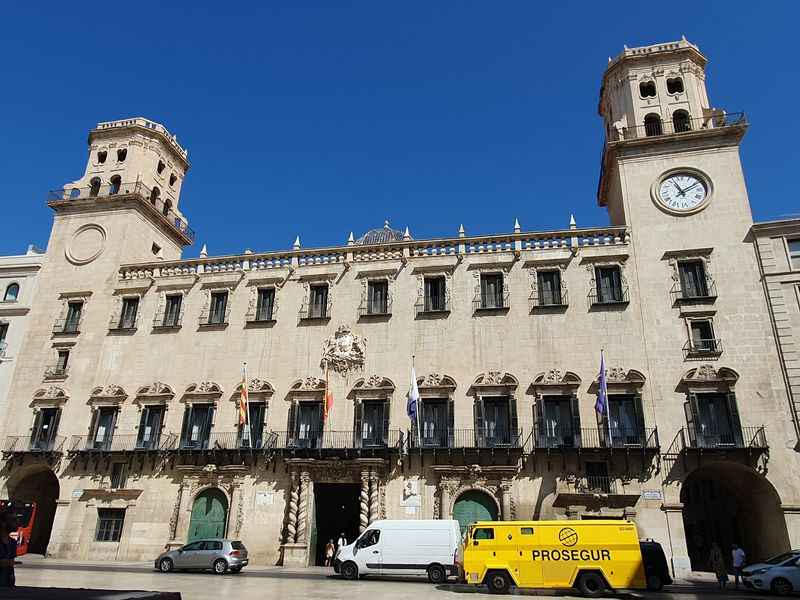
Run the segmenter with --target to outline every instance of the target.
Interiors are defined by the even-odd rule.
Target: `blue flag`
[[[419,397],[419,393],[415,371],[414,367],[411,368],[411,388],[408,395],[407,408],[407,413],[412,423],[417,423]]]
[[[599,388],[597,399],[595,405],[596,412],[603,416],[607,414],[608,393],[607,388],[606,370],[605,368],[603,351],[601,349],[601,356],[600,371],[598,380]]]

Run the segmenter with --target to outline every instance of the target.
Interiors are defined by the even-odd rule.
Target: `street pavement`
[[[284,600],[306,600],[317,597],[333,600],[419,600],[423,598],[440,598],[444,600],[479,600],[497,597],[480,588],[455,584],[435,586],[420,578],[366,579],[359,581],[345,581],[334,575],[330,569],[317,568],[293,569],[278,567],[246,567],[240,574],[219,576],[208,573],[180,573],[162,574],[154,570],[151,563],[93,563],[24,557],[16,570],[18,592],[14,597],[0,594],[0,598],[62,598],[57,592],[39,589],[37,594],[28,594],[26,588],[84,588],[106,590],[145,590],[165,592],[180,592],[183,600],[217,600],[221,597],[242,600],[273,598]],[[658,593],[637,592],[619,594],[614,597],[626,600],[671,598],[677,600],[720,598],[734,600],[766,597],[746,590],[720,592],[708,578],[701,577],[691,581],[683,581]],[[514,595],[529,597],[575,598],[572,594],[550,591],[516,591]],[[124,594],[86,594],[85,598],[123,600]]]

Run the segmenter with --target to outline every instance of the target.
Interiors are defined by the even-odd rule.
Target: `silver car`
[[[164,573],[182,569],[193,570],[211,570],[215,573],[221,575],[227,572],[238,573],[248,564],[248,553],[242,542],[218,538],[212,538],[201,540],[197,540],[178,548],[164,552],[155,561],[155,568]]]

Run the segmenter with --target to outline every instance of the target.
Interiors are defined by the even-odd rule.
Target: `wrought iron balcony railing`
[[[69,453],[76,453],[132,452],[163,451],[173,449],[175,445],[176,435],[163,433],[153,435],[148,438],[135,434],[121,434],[107,435],[99,441],[95,436],[77,435],[72,436],[69,445]]]
[[[613,142],[655,137],[679,135],[693,132],[735,127],[744,127],[748,124],[744,112],[728,113],[721,111],[714,111],[713,113],[699,118],[694,118],[677,116],[671,119],[654,121],[639,125],[611,131],[609,139]]]
[[[473,299],[473,305],[474,311],[481,311],[504,310],[510,308],[510,290],[505,287],[501,293],[476,293]]]
[[[154,317],[153,324],[153,329],[177,329],[182,326],[183,312],[174,316],[165,315],[164,313],[158,314]]]
[[[568,291],[566,285],[562,282],[558,291],[547,293],[543,293],[538,289],[533,291],[529,297],[529,301],[531,310],[542,308],[560,308],[568,306]]]
[[[680,282],[675,282],[670,292],[674,304],[685,302],[697,302],[710,301],[717,298],[717,292],[714,279],[707,275],[704,285],[696,289],[684,288]]]
[[[64,436],[53,435],[51,436],[30,435],[26,436],[7,436],[4,447],[4,453],[58,453],[62,452],[66,439]]]
[[[450,429],[426,430],[423,425],[422,431],[407,434],[407,443],[410,449],[480,449],[509,448],[514,449],[522,447],[522,430],[504,430],[496,429],[492,431],[485,429]]]
[[[44,379],[63,379],[67,377],[69,373],[69,365],[54,364],[46,367],[44,373]]]
[[[564,427],[540,426],[536,425],[533,430],[532,439],[532,449],[539,450],[601,449],[608,448],[633,449],[637,448],[658,451],[660,447],[657,429],[653,428],[628,428],[612,427],[610,431],[607,427],[601,427],[573,429],[569,426]]]
[[[424,315],[445,314],[450,312],[450,300],[449,291],[444,294],[438,295],[427,295],[419,297],[415,306],[416,316]]]
[[[392,312],[392,298],[390,294],[385,301],[370,301],[368,300],[362,303],[359,308],[359,317],[373,317],[390,316]]]
[[[59,319],[54,323],[53,330],[53,334],[76,334],[80,333],[80,324],[83,318],[78,318],[76,319]]]
[[[274,432],[276,436],[276,447],[281,449],[298,450],[310,449],[315,450],[375,450],[401,447],[405,439],[405,432],[398,430],[390,430],[386,436],[382,430],[373,434],[366,434],[362,431],[331,430],[319,431],[310,431]]]
[[[194,440],[185,438],[180,439],[178,448],[183,451],[219,451],[242,450],[262,450],[276,447],[277,437],[273,432],[259,432],[253,431],[252,437],[241,431],[231,432],[212,432],[206,437],[200,437]]]
[[[304,302],[299,311],[298,316],[300,320],[326,320],[331,318],[332,302],[329,297],[326,304],[321,304]]]
[[[683,447],[694,449],[728,449],[747,448],[765,450],[769,448],[764,426],[721,429],[714,427],[709,427],[702,424],[698,426],[689,426],[682,430],[683,440]]]
[[[590,305],[595,306],[629,304],[629,286],[626,284],[622,284],[617,288],[605,291],[599,293],[595,285],[590,290],[587,297]]]
[[[718,338],[710,339],[705,339],[689,340],[684,344],[683,349],[684,359],[693,358],[702,358],[711,356],[715,357],[721,355],[723,351],[722,340]]]

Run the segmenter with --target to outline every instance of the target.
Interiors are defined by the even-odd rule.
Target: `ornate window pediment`
[[[515,388],[517,387],[519,383],[516,377],[507,372],[499,371],[488,371],[481,374],[473,381],[472,388],[498,387]]]
[[[248,395],[251,396],[257,395],[266,396],[272,396],[274,393],[274,388],[271,383],[266,380],[255,378],[248,380]],[[240,382],[235,389],[234,399],[238,400],[241,392],[242,385]]]
[[[189,401],[189,400],[213,402],[223,394],[223,390],[220,385],[212,381],[201,381],[203,382],[191,383],[186,389],[183,396],[184,401]]]
[[[136,393],[136,397],[135,402],[141,404],[163,404],[170,400],[175,394],[173,389],[167,384],[160,382],[152,382],[154,383],[139,388]]]
[[[557,368],[553,368],[537,375],[532,384],[534,388],[551,386],[566,387],[579,387],[581,383],[581,378],[573,372],[569,371],[564,371]]]
[[[114,384],[109,384],[105,386],[98,386],[92,389],[90,393],[90,403],[101,402],[108,402],[121,403],[127,398],[127,394],[121,386]]]
[[[681,380],[681,384],[688,388],[699,387],[716,387],[733,388],[739,377],[738,373],[732,369],[725,367],[716,368],[709,364],[703,364],[686,372]]]
[[[620,367],[608,367],[606,370],[606,382],[608,388],[620,392],[627,389],[633,392],[637,391],[646,383],[646,377],[639,371],[632,369],[627,369]],[[599,374],[592,383],[590,387],[590,393],[597,393],[599,386]]]
[[[353,386],[351,394],[353,397],[367,399],[384,399],[389,397],[395,390],[395,385],[389,378],[377,375],[373,375],[369,377],[358,379]]]
[[[417,377],[417,383],[419,388],[440,388],[454,390],[457,386],[455,380],[451,377],[445,374],[435,373],[430,373],[422,377]]]
[[[65,403],[70,397],[68,392],[60,386],[51,385],[39,389],[34,392],[33,399],[33,404],[57,405]]]

